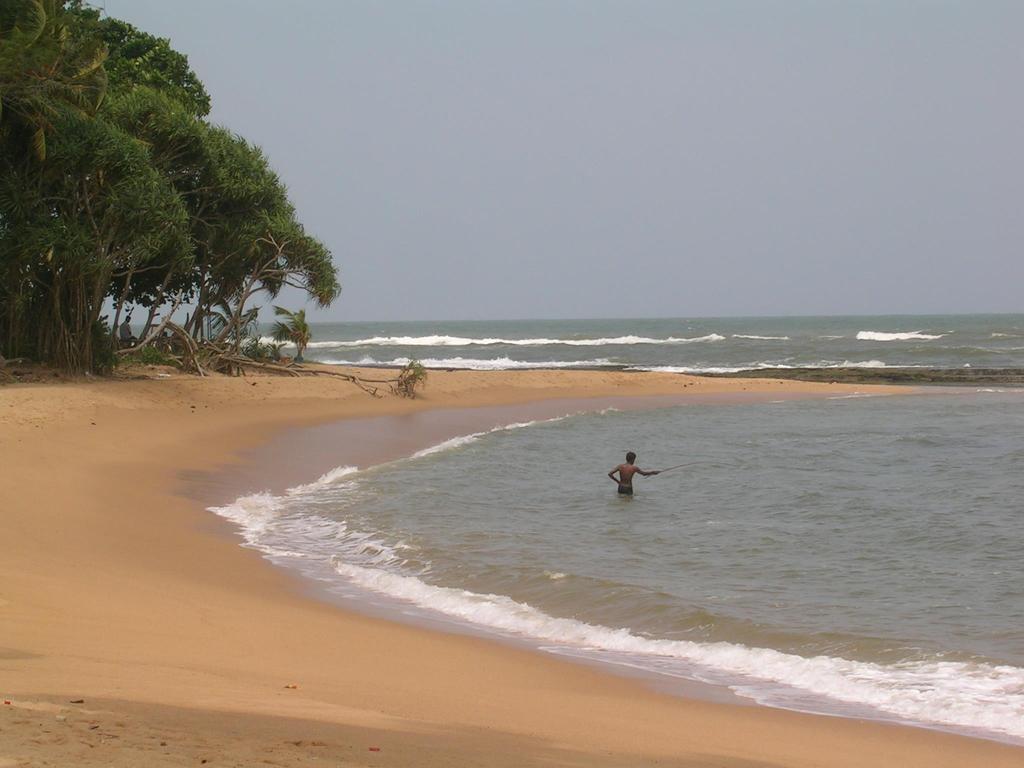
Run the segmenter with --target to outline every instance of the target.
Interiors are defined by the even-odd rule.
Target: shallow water
[[[502,428],[450,440],[415,456],[359,471],[347,466],[281,495],[252,495],[217,511],[240,524],[250,545],[319,579],[355,585],[478,627],[533,640],[555,652],[727,685],[756,701],[801,709],[906,720],[997,737],[1024,737],[1024,492],[1024,393],[1011,391],[679,407],[645,411],[591,413]],[[620,498],[605,474],[631,448],[648,468],[696,461],[696,465],[637,481],[637,496]]]

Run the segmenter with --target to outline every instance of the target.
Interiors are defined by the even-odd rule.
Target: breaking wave
[[[673,673],[666,661],[681,665],[675,673],[729,685],[734,691],[764,704],[799,708],[794,690],[853,705],[869,707],[893,717],[929,724],[974,728],[1024,738],[1024,669],[1006,665],[930,660],[886,665],[823,655],[808,658],[771,649],[724,642],[699,642],[642,637],[625,628],[613,628],[555,616],[503,595],[475,593],[461,588],[432,585],[417,577],[387,569],[375,568],[332,558],[335,571],[357,585],[485,628],[587,651],[589,657],[623,663],[646,668],[645,659],[655,662],[661,671]],[[773,688],[775,684],[787,687],[785,692]]]
[[[948,335],[947,333],[939,334],[927,334],[919,331],[903,332],[889,332],[859,331],[856,336],[857,340],[880,341],[898,341],[921,340],[927,341],[936,340]]]
[[[606,367],[616,364],[607,358],[577,361],[524,361],[503,357],[491,359],[453,357],[451,358],[426,358],[418,361],[427,368],[436,369],[446,369],[450,368],[478,370],[543,369],[557,368]],[[371,357],[365,357],[358,360],[332,359],[323,359],[316,362],[333,365],[360,366],[387,366],[398,367],[410,363],[410,358],[402,357],[382,361]]]
[[[307,346],[312,349],[330,349],[352,347],[383,346],[424,346],[429,347],[452,346],[456,347],[480,345],[487,346],[503,345],[512,346],[558,346],[659,345],[673,345],[722,341],[725,337],[715,332],[701,336],[689,338],[683,337],[654,338],[631,335],[614,337],[574,339],[564,338],[529,338],[521,339],[465,337],[446,335],[404,336],[380,336],[351,340],[313,341]],[[273,340],[269,337],[263,337],[260,341],[269,342]]]

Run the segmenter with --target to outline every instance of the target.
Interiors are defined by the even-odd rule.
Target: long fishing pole
[[[702,461],[697,462],[691,462],[672,466],[658,471],[659,474],[680,468],[699,465],[712,463],[713,462]]]

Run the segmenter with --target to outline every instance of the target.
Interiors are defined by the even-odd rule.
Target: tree
[[[150,328],[158,311],[167,302],[180,303],[191,293],[190,272],[195,258],[195,243],[192,237],[193,213],[190,202],[196,193],[206,159],[205,138],[209,128],[203,122],[178,102],[160,91],[144,86],[137,86],[127,92],[113,95],[104,106],[103,117],[145,144],[148,151],[150,162],[177,193],[189,217],[189,236],[186,249],[163,254],[164,258],[141,266],[132,265],[114,274],[110,297],[114,300],[114,313],[111,328],[112,338],[119,323],[123,307],[127,303],[147,307],[150,312],[143,327]]]
[[[201,81],[189,65],[187,57],[172,48],[168,39],[157,37],[143,31],[124,21],[110,17],[102,17],[99,11],[86,5],[80,0],[69,2],[69,13],[80,36],[88,36],[104,44],[109,54],[105,68],[111,92],[124,94],[136,86],[144,86],[160,92],[175,100],[196,116],[202,118],[209,114],[211,104],[209,95]]]
[[[303,353],[312,338],[311,330],[307,322],[304,309],[293,312],[279,306],[274,306],[275,316],[285,318],[285,321],[278,320],[273,327],[272,336],[276,342],[289,342],[295,345],[297,349],[295,360],[303,363]]]
[[[285,285],[304,290],[322,306],[329,304],[339,293],[337,273],[329,251],[317,240],[306,233],[287,197],[285,188],[260,149],[224,129],[213,128],[207,136],[208,162],[202,173],[202,182],[191,203],[195,224],[193,236],[197,246],[194,276],[194,294],[197,307],[190,321],[189,331],[201,337],[207,308],[228,302],[235,306],[233,323],[220,329],[216,341],[234,337],[240,341],[240,321],[254,295],[263,292],[274,298]]]
[[[69,25],[71,18],[64,9],[62,0],[6,0],[0,7],[0,136],[0,141],[13,143],[4,148],[6,153],[31,147],[31,154],[39,161],[45,159],[48,136],[53,132],[55,120],[64,112],[74,111],[80,114],[94,114],[102,102],[107,84],[104,63],[108,52],[100,40],[72,35]]]
[[[205,121],[210,98],[185,57],[170,44],[119,20],[104,17],[80,0],[4,0],[0,2],[0,356],[38,358],[70,371],[97,371],[111,360],[116,325],[126,304],[148,307],[147,329],[162,310],[165,325],[187,346],[198,370],[200,346],[208,342],[215,354],[236,356],[259,307],[252,302],[259,293],[275,297],[286,285],[301,288],[321,306],[329,304],[340,292],[336,270],[327,247],[306,232],[288,198],[287,191],[261,150],[233,133]],[[165,324],[185,300],[196,305],[185,328]],[[113,323],[99,317],[107,299],[113,300]],[[137,349],[152,341],[158,333],[145,334]]]
[[[115,273],[139,269],[157,260],[167,261],[187,251],[187,215],[178,195],[150,163],[146,149],[131,136],[108,123],[67,113],[54,122],[56,129],[46,164],[17,181],[22,195],[17,201],[0,195],[0,216],[6,223],[0,247],[19,274],[17,303],[22,314],[10,319],[13,334],[21,336],[35,355],[70,371],[90,371],[94,367],[97,339],[95,327]]]

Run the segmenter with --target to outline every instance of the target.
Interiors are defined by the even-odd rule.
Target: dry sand
[[[711,394],[829,395],[866,387],[606,372],[432,372],[426,396],[413,402],[392,398],[374,400],[341,381],[323,379],[187,378],[0,387],[0,699],[0,755],[0,767],[30,765],[392,765],[398,766],[659,765],[770,768],[777,766],[1024,766],[1024,749],[918,729],[678,698],[651,691],[641,682],[474,637],[450,635],[358,615],[317,600],[298,579],[239,547],[222,522],[181,493],[183,476],[238,463],[239,452],[265,442],[284,428],[359,416],[410,413],[432,408],[487,406],[562,398]]]

